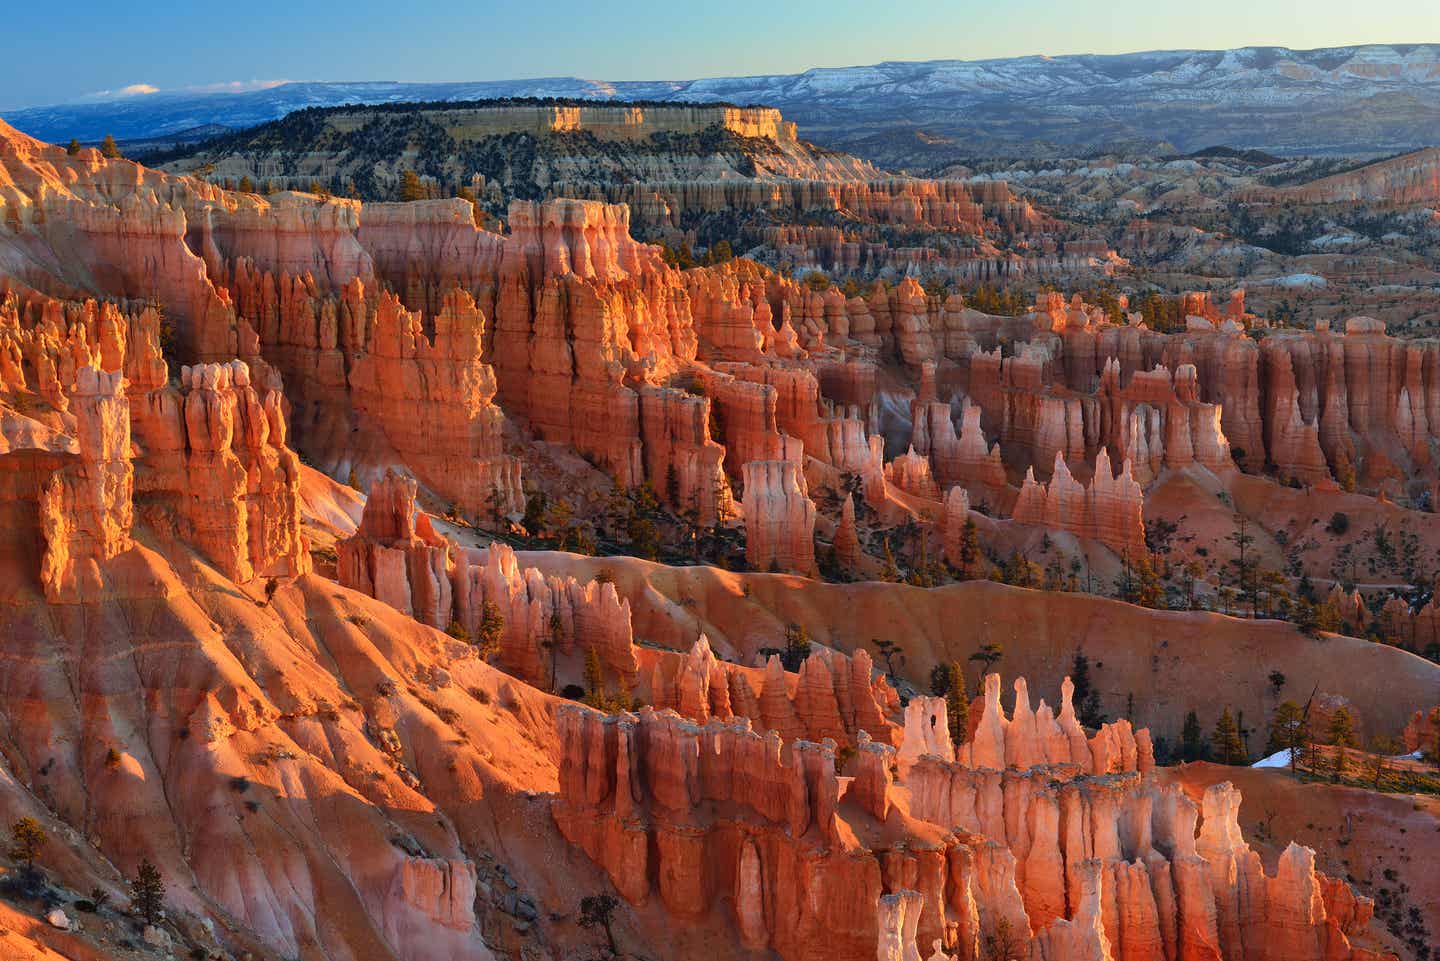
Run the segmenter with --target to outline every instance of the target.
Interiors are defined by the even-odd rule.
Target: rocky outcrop
[[[337,578],[341,584],[370,595],[432,627],[446,629],[452,621],[451,556],[453,545],[433,532],[427,514],[415,511],[416,480],[391,471],[370,488],[359,528],[353,536],[337,543]]]
[[[994,956],[984,945],[1008,942],[1009,957],[1040,959],[1244,958],[1261,955],[1318,961],[1375,957],[1349,944],[1374,907],[1315,870],[1313,852],[1292,844],[1271,877],[1238,833],[1238,793],[1227,783],[1209,788],[1199,808],[1175,786],[1162,787],[1132,772],[1095,776],[1063,763],[1006,771],[969,768],[902,746],[901,784],[890,785],[890,752],[861,739],[848,785],[835,778],[833,746],[757,735],[743,722],[694,724],[668,712],[610,715],[567,704],[557,715],[562,754],[560,791],[552,812],[562,833],[605,870],[624,897],[639,905],[655,897],[676,922],[697,921],[714,910],[731,912],[747,946],[769,948],[784,958],[817,958],[804,935],[827,923],[826,957],[918,958],[918,943],[947,944],[964,961]],[[911,702],[906,745],[918,744],[937,716],[936,705]],[[780,872],[798,858],[806,867],[798,876]],[[903,787],[909,815],[893,802]]]
[[[1044,485],[1035,481],[1033,470],[1028,471],[1012,515],[1016,521],[1068,532],[1078,537],[1098,540],[1118,554],[1140,557],[1144,552],[1143,492],[1132,476],[1128,460],[1118,476],[1112,474],[1108,453],[1102,449],[1096,460],[1095,474],[1090,487],[1085,487],[1072,476],[1063,456],[1056,452],[1051,480]]]
[[[134,469],[131,460],[129,403],[124,391],[124,376],[119,370],[107,373],[85,365],[77,371],[75,388],[69,399],[76,421],[77,460],[52,474],[38,500],[44,548],[40,574],[47,599],[55,604],[94,598],[104,583],[100,565],[130,547],[133,518]]]
[[[712,719],[744,719],[759,733],[774,731],[789,739],[801,738],[819,742],[829,738],[840,744],[856,746],[862,738],[889,746],[898,739],[900,726],[890,719],[898,709],[898,695],[862,649],[849,656],[825,647],[815,647],[796,673],[787,672],[776,655],[768,657],[763,668],[750,668],[717,658],[703,634],[688,653],[643,651],[638,654],[653,661],[648,678],[648,702],[658,710],[671,709],[701,725]]]
[[[458,552],[452,575],[456,620],[472,638],[480,638],[486,603],[493,604],[504,622],[497,663],[510,673],[542,688],[559,687],[560,674],[580,681],[585,651],[594,650],[608,682],[633,692],[639,669],[632,631],[629,600],[619,596],[613,583],[593,581],[582,583],[572,577],[546,576],[534,567],[521,567],[513,549],[497,541],[480,553]]]
[[[1407,750],[1411,752],[1421,751],[1440,757],[1440,706],[1427,710],[1417,710],[1406,725],[1403,734],[1403,741]]]
[[[1013,712],[1008,718],[1000,702],[1001,678],[995,673],[986,676],[983,706],[967,742],[953,745],[946,720],[946,707],[942,698],[917,697],[905,713],[905,730],[899,753],[902,771],[922,756],[934,756],[963,768],[1026,770],[1038,766],[1072,765],[1086,774],[1097,775],[1138,771],[1143,774],[1154,767],[1153,747],[1147,729],[1134,730],[1126,719],[1104,724],[1093,736],[1087,735],[1077,720],[1073,703],[1073,685],[1067,676],[1063,684],[1059,715],[1043,700],[1032,710],[1026,679],[1016,678]]]
[[[485,317],[468,293],[456,290],[447,295],[433,322],[434,337],[427,336],[419,313],[405,310],[393,295],[382,294],[366,339],[368,350],[356,360],[348,376],[353,403],[382,433],[391,448],[424,482],[471,514],[504,515],[523,507],[519,461],[503,452],[501,433],[505,415],[492,403],[496,390],[493,370],[481,360],[486,327]]]
[[[833,543],[836,559],[843,569],[853,572],[858,569],[863,554],[858,541],[854,500],[853,495],[848,492],[842,504],[840,520],[837,525]]]
[[[908,452],[885,465],[885,475],[887,483],[909,494],[919,497],[935,500],[940,498],[939,487],[931,473],[930,460],[916,452],[915,448],[911,447]]]
[[[969,516],[969,498],[965,488],[957,485],[949,490],[945,497],[941,523],[942,555],[949,564],[962,570],[979,558],[975,556],[966,557],[965,542],[967,524],[971,523]],[[978,551],[978,545],[974,545],[971,551]]]
[[[787,461],[756,461],[744,465],[744,505],[746,537],[746,559],[752,569],[760,571],[774,570],[809,575],[815,571],[814,544],[815,508],[808,495],[804,474],[795,463]]]
[[[145,501],[143,509],[157,528],[166,528],[160,517],[168,515],[177,535],[200,550],[229,577],[242,583],[257,577],[290,576],[310,569],[309,551],[300,530],[298,457],[286,446],[287,426],[279,388],[252,385],[250,367],[239,360],[226,364],[208,364],[182,368],[180,386],[148,393],[137,433],[146,451],[145,470],[137,480],[137,496]]]

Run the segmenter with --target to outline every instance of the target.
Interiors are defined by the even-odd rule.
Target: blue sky
[[[1362,5],[1349,0],[1216,0],[1180,4],[1172,0],[889,0],[675,2],[434,2],[430,0],[351,0],[343,5],[255,0],[242,4],[164,0],[122,4],[109,0],[69,0],[60,4],[13,0],[5,16],[9,42],[0,63],[0,109],[64,102],[102,91],[166,89],[279,80],[475,80],[572,75],[598,79],[687,79],[706,76],[795,72],[814,66],[842,66],[890,60],[970,59],[1031,54],[1110,53],[1163,48],[1220,48],[1258,44],[1303,48],[1379,42],[1440,42],[1440,1],[1392,0]]]

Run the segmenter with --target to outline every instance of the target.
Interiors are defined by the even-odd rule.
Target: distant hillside
[[[304,109],[272,122],[200,143],[148,155],[147,162],[230,186],[246,183],[252,189],[318,189],[367,200],[415,199],[416,195],[453,196],[463,190],[496,214],[515,199],[539,199],[548,195],[605,195],[613,187],[649,182],[658,184],[776,177],[807,180],[855,180],[878,175],[863,161],[804,143],[776,109],[723,104],[506,99]]]
[[[268,122],[305,107],[507,97],[532,97],[761,103],[782,109],[808,140],[893,164],[907,161],[904,141],[888,135],[922,129],[915,152],[927,164],[943,162],[945,139],[971,155],[1073,154],[1121,144],[1152,144],[1167,152],[1189,152],[1219,144],[1280,154],[1385,154],[1432,145],[1440,128],[1440,44],[1397,44],[1298,51],[1274,46],[1218,51],[1161,51],[1105,56],[1036,56],[978,61],[890,62],[860,67],[812,69],[796,74],[646,82],[608,82],[571,78],[437,84],[377,83],[292,83],[248,93],[208,94],[169,93],[14,111],[5,118],[20,130],[53,142],[76,137],[90,142],[110,133],[122,140],[161,137],[209,123],[237,129]]]
[[[1340,203],[1353,202],[1407,204],[1440,204],[1440,148],[1430,148],[1382,160],[1330,175],[1279,191],[1287,198],[1309,203]]]

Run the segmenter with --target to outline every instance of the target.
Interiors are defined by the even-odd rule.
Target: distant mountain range
[[[466,83],[298,82],[242,93],[163,93],[11,111],[4,119],[24,132],[51,141],[95,141],[109,133],[123,140],[167,141],[264,123],[305,107],[365,103],[522,97],[723,101],[774,105],[799,124],[804,138],[894,165],[942,163],[962,155],[1045,155],[1111,149],[1191,151],[1219,144],[1290,154],[1390,153],[1440,142],[1440,44],[1358,46],[1299,51],[1275,47],[1250,47],[1224,51],[1162,51],[1117,55],[1034,56],[980,61],[889,62],[865,67],[811,69],[799,74],[646,82],[601,82],[570,77]]]

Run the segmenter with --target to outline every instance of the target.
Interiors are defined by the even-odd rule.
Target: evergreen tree
[[[142,859],[135,878],[130,883],[133,909],[138,912],[148,925],[156,924],[163,909],[165,886],[160,872],[148,859]]]
[[[1105,723],[1105,716],[1101,708],[1099,693],[1094,689],[1090,676],[1090,667],[1087,656],[1077,651],[1072,664],[1071,680],[1074,686],[1073,702],[1078,719],[1083,726],[1097,728]]]
[[[1303,710],[1296,702],[1287,700],[1277,707],[1271,720],[1266,750],[1267,756],[1284,750],[1290,752],[1290,767],[1294,770],[1305,741],[1305,719]]]
[[[964,576],[969,576],[979,555],[978,535],[977,526],[972,518],[967,517],[962,533],[959,548],[959,556],[961,569]]]
[[[807,630],[800,624],[789,624],[785,630],[785,646],[781,654],[781,661],[786,670],[792,672],[798,672],[810,654],[810,646],[811,642]]]
[[[982,666],[977,686],[977,692],[983,692],[985,675],[991,672],[993,665],[1003,658],[1003,646],[997,643],[985,644],[979,651],[971,654],[969,660],[980,662]]]
[[[7,851],[9,858],[23,863],[27,874],[33,874],[35,860],[48,841],[48,836],[37,820],[29,817],[23,817],[13,823],[11,830],[11,843]]]
[[[593,707],[602,707],[606,697],[605,685],[602,666],[597,652],[593,645],[587,646],[584,658],[583,678],[586,691],[585,701]]]
[[[1227,705],[1218,720],[1211,739],[1219,762],[1227,765],[1244,764],[1246,756],[1239,728],[1229,707]]]
[[[1333,712],[1327,726],[1328,739],[1335,749],[1333,760],[1332,779],[1338,781],[1343,774],[1346,760],[1346,748],[1353,746],[1355,737],[1353,718],[1348,708],[1342,706]]]
[[[425,199],[428,193],[424,185],[414,170],[407,170],[402,173],[400,187],[400,200],[405,202]]]
[[[564,623],[558,608],[551,613],[548,624],[548,637],[541,643],[550,650],[550,668],[551,690],[553,694],[557,689],[557,661],[558,651],[564,641]]]
[[[884,661],[886,665],[886,673],[893,683],[896,677],[896,659],[903,663],[905,658],[903,650],[894,642],[888,639],[872,639],[871,643],[877,653]]]
[[[108,159],[120,159],[122,155],[115,140],[112,135],[108,134],[104,137],[100,147],[101,155]]]
[[[1192,709],[1186,715],[1182,729],[1182,759],[1186,761],[1192,761],[1204,759],[1205,751],[1201,726],[1196,712]]]
[[[482,659],[488,660],[499,652],[501,640],[505,627],[505,621],[500,609],[495,602],[487,600],[482,603],[481,618],[477,631],[475,645]]]
[[[68,156],[74,156],[78,154],[82,148],[80,142],[76,139],[72,138],[66,148]]]
[[[1235,585],[1243,599],[1249,602],[1252,617],[1257,616],[1258,602],[1258,561],[1251,550],[1255,540],[1254,535],[1248,532],[1248,522],[1246,516],[1237,514],[1235,518],[1236,528],[1227,538],[1236,548],[1236,556],[1229,562],[1235,572]]]
[[[952,662],[948,665],[949,685],[946,695],[947,720],[952,743],[958,748],[967,739],[970,704],[966,691],[965,678],[963,668],[959,662]]]

